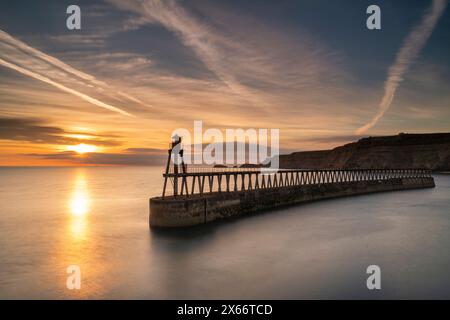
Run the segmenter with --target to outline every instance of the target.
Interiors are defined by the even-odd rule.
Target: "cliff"
[[[370,137],[329,150],[297,152],[280,156],[280,168],[307,168],[311,169],[334,168],[365,168],[396,169],[425,168],[437,171],[450,171],[450,133],[433,133],[429,134],[401,134],[394,136],[390,136]]]

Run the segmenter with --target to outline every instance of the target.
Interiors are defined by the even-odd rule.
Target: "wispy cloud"
[[[121,142],[110,138],[117,138],[117,136],[110,134],[93,134],[85,132],[71,132],[57,126],[47,124],[43,119],[35,118],[20,118],[0,117],[0,140],[4,140],[24,142],[30,142],[40,144],[62,145],[63,146],[74,144],[85,143],[96,145],[98,146],[113,147],[121,145]]]
[[[85,73],[76,69],[52,56],[46,54],[13,37],[4,31],[0,30],[0,40],[2,43],[14,48],[20,49],[21,51],[47,62],[52,65],[80,78],[88,81],[95,84],[100,85],[106,85],[102,82],[96,80],[94,76]]]
[[[394,64],[389,68],[388,77],[384,85],[384,95],[379,105],[378,111],[374,118],[369,122],[356,130],[356,134],[362,134],[371,128],[382,118],[389,108],[395,96],[397,90],[400,84],[404,80],[404,75],[410,66],[418,56],[421,50],[425,45],[439,19],[446,8],[447,2],[446,0],[434,0],[430,9],[424,16],[421,23],[415,27],[407,37],[397,55]]]
[[[325,79],[333,79],[337,68],[333,65],[335,60],[331,53],[323,50],[305,34],[300,41],[291,38],[284,32],[277,31],[276,28],[268,28],[260,22],[254,20],[247,16],[241,17],[237,14],[224,11],[218,12],[202,12],[201,19],[190,10],[178,2],[173,0],[162,1],[156,0],[130,1],[108,0],[121,9],[134,12],[139,26],[145,23],[158,24],[175,34],[182,43],[191,50],[214,75],[228,88],[232,95],[245,100],[248,106],[259,107],[260,111],[270,112],[279,107],[279,102],[274,102],[268,91],[279,95],[279,90],[294,89],[307,89],[311,92],[311,83],[321,87],[328,81],[320,82]]]
[[[46,114],[51,122],[68,132],[75,132],[77,127],[84,127],[91,132],[107,132],[113,127],[124,147],[122,151],[112,146],[107,152],[143,153],[145,147],[164,148],[174,128],[192,128],[192,120],[203,120],[205,128],[280,128],[282,146],[293,150],[327,148],[350,140],[356,128],[369,118],[361,107],[379,99],[379,92],[358,79],[358,63],[353,61],[360,53],[345,41],[338,41],[346,24],[330,30],[331,23],[309,25],[312,19],[303,19],[304,13],[293,19],[292,5],[287,2],[280,3],[275,1],[264,5],[223,2],[168,0],[104,0],[92,19],[84,22],[90,27],[82,32],[64,32],[43,28],[54,33],[30,32],[31,24],[25,24],[19,29],[5,25],[6,30],[27,30],[21,34],[0,32],[0,57],[12,71],[4,69],[0,63],[0,113],[14,117],[33,117],[37,114]],[[89,101],[68,89],[137,116],[133,118],[119,116],[115,112],[105,112],[104,107],[93,107]],[[434,104],[421,92],[416,92],[423,100],[415,99],[417,107],[423,101],[434,108],[445,110],[447,99],[442,99],[442,95],[433,95]],[[14,144],[30,147],[36,142],[1,140],[3,146]],[[392,115],[396,120],[398,115],[412,105],[398,103]],[[22,151],[51,153],[54,146],[47,146],[48,152],[42,151],[46,145],[39,142],[37,151]],[[328,15],[312,10],[311,15],[321,20]],[[412,122],[404,116],[405,131],[410,130]],[[11,77],[11,72],[18,72],[26,76]],[[351,10],[355,10],[350,4],[340,4]],[[283,11],[291,18],[284,20]],[[439,83],[445,89],[445,80]],[[419,82],[412,85],[424,87]]]
[[[224,45],[230,47],[231,42],[215,34],[205,25],[199,22],[175,1],[170,0],[166,1],[152,0],[148,1],[132,1],[125,4],[119,1],[113,1],[120,7],[141,13],[148,22],[157,22],[176,34],[188,47],[192,48],[197,55],[214,74],[224,82],[234,93],[254,102],[260,103],[264,102],[246,87],[241,84],[226,68],[222,63],[223,56],[219,49]],[[139,21],[142,25],[143,20]]]
[[[170,48],[175,48],[176,66],[170,65],[171,56],[160,59],[158,50],[141,52],[134,46],[112,50],[105,47],[101,50],[72,50],[59,54],[58,59],[32,47],[5,33],[0,34],[1,58],[7,62],[45,77],[54,82],[135,115],[134,124],[138,122],[146,128],[160,127],[163,119],[165,128],[191,125],[191,120],[202,119],[211,126],[255,126],[266,127],[271,125],[300,124],[295,115],[300,115],[305,123],[313,113],[327,114],[324,107],[330,100],[335,102],[337,93],[342,96],[343,83],[348,72],[342,69],[341,56],[304,31],[283,29],[279,26],[268,26],[264,21],[219,4],[218,8],[174,1],[112,1],[121,9],[120,15],[134,18],[136,28],[145,24],[158,24],[172,33],[177,37],[167,37],[170,41],[181,42],[188,50],[179,50],[179,43],[170,43]],[[39,40],[32,38],[44,48],[59,49],[48,43],[48,36]],[[138,42],[153,41],[151,32],[147,32],[149,38],[143,36]],[[73,66],[89,67],[89,75]],[[77,104],[68,99],[70,110],[76,110]],[[41,105],[48,105],[50,99],[42,99]],[[153,44],[144,45],[151,48],[160,46]],[[96,39],[97,34],[92,34],[89,39]],[[183,111],[183,118],[179,118],[181,107]],[[149,126],[149,121],[160,121]],[[98,79],[108,79],[108,84]],[[4,104],[5,109],[14,107]],[[55,100],[51,98],[52,107]]]
[[[113,89],[103,82],[91,75],[81,71],[67,64],[56,58],[38,50],[13,37],[0,29],[0,54],[1,52],[0,64],[37,80],[44,82],[66,92],[76,96],[90,103],[109,110],[128,116],[132,116],[129,112],[93,97],[88,94],[75,89],[74,86],[80,85],[90,89],[94,88],[100,91],[104,94],[110,94],[114,99],[114,96],[122,96],[127,98],[132,101],[141,103],[141,101],[129,95]]]
[[[132,116],[131,114],[119,108],[103,102],[92,97],[75,90],[67,87],[48,78],[36,73],[13,64],[3,60],[4,59],[0,59],[0,65],[2,65],[16,71],[35,79],[36,79],[51,85],[65,92],[69,93],[78,97],[88,102],[103,108],[128,116]]]

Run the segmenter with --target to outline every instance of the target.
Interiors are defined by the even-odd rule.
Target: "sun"
[[[72,151],[74,151],[80,154],[82,154],[90,152],[95,152],[97,149],[97,147],[93,145],[90,145],[82,143],[83,144],[80,144],[72,146],[67,146],[67,150]]]

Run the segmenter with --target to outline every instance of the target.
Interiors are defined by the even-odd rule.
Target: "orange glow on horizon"
[[[82,143],[77,145],[71,146],[67,146],[67,150],[70,151],[74,151],[80,154],[88,153],[91,152],[95,152],[97,149],[97,147],[93,145],[90,145]]]

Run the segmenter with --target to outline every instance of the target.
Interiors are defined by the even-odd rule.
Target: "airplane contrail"
[[[17,49],[24,54],[37,59],[37,61],[41,60],[52,66],[65,72],[69,75],[71,75],[82,80],[84,85],[102,90],[107,90],[114,94],[124,97],[130,101],[147,106],[147,104],[129,94],[124,93],[113,88],[104,82],[97,79],[93,76],[77,69],[56,58],[34,48],[25,43],[20,40],[15,38],[4,31],[0,30],[0,42],[8,48]],[[25,69],[32,72],[29,67],[28,69],[22,66]],[[11,61],[16,63],[19,61]],[[9,61],[10,56],[7,56]]]
[[[106,84],[98,80],[93,76],[85,73],[76,69],[65,63],[56,58],[42,52],[13,37],[7,33],[0,29],[0,39],[11,46],[17,48],[26,53],[28,53],[48,63],[82,79],[93,83],[100,86],[106,85]]]
[[[0,65],[2,65],[18,72],[51,85],[61,90],[76,96],[88,102],[111,111],[117,112],[124,115],[134,117],[131,114],[117,107],[112,106],[80,92],[73,89],[69,88],[46,77],[39,74],[16,65],[8,62],[0,58]]]
[[[425,45],[439,19],[444,11],[447,4],[447,0],[433,0],[430,10],[423,16],[422,22],[411,31],[405,40],[402,47],[398,52],[394,63],[389,69],[387,79],[384,84],[384,94],[379,105],[378,111],[371,121],[356,130],[356,134],[362,134],[372,127],[382,118],[389,108],[394,98],[397,89],[404,78],[404,75],[410,66],[418,56],[420,52]]]

